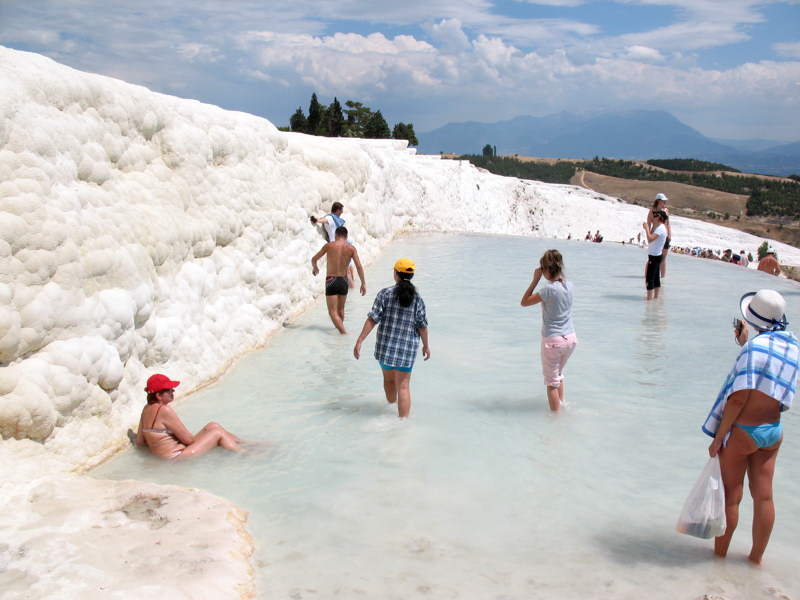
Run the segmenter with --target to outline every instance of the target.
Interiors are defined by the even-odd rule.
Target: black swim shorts
[[[326,296],[347,295],[349,287],[348,285],[347,278],[342,276],[334,276],[326,278],[325,287],[326,285],[325,294]]]

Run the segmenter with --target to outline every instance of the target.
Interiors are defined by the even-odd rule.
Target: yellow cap
[[[415,273],[415,263],[409,259],[405,258],[401,258],[396,262],[393,269],[401,273]]]

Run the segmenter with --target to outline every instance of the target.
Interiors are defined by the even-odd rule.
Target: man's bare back
[[[316,262],[327,254],[326,281],[326,302],[331,319],[337,329],[340,333],[345,334],[346,330],[344,326],[344,311],[347,294],[347,273],[349,264],[352,259],[361,282],[360,291],[362,297],[366,292],[364,273],[356,248],[347,242],[347,230],[343,226],[336,229],[335,241],[327,243],[321,249],[311,260],[313,276],[320,272]],[[344,286],[341,290],[332,286],[336,283],[336,279],[344,279]]]
[[[325,244],[321,250],[312,260],[312,266],[317,271],[316,263],[323,255],[327,255],[326,275],[346,277],[348,266],[351,260],[357,258],[357,252],[354,246],[350,244],[344,239],[337,237],[335,241]]]

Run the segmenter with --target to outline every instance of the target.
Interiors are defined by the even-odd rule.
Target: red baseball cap
[[[163,374],[154,374],[147,381],[147,386],[144,390],[149,393],[156,393],[166,389],[174,389],[181,383],[178,381],[173,381]]]

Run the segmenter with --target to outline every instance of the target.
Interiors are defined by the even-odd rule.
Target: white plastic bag
[[[705,539],[723,535],[726,529],[725,501],[724,488],[722,481],[719,457],[715,456],[709,460],[687,497],[678,521],[677,528],[678,532]]]

